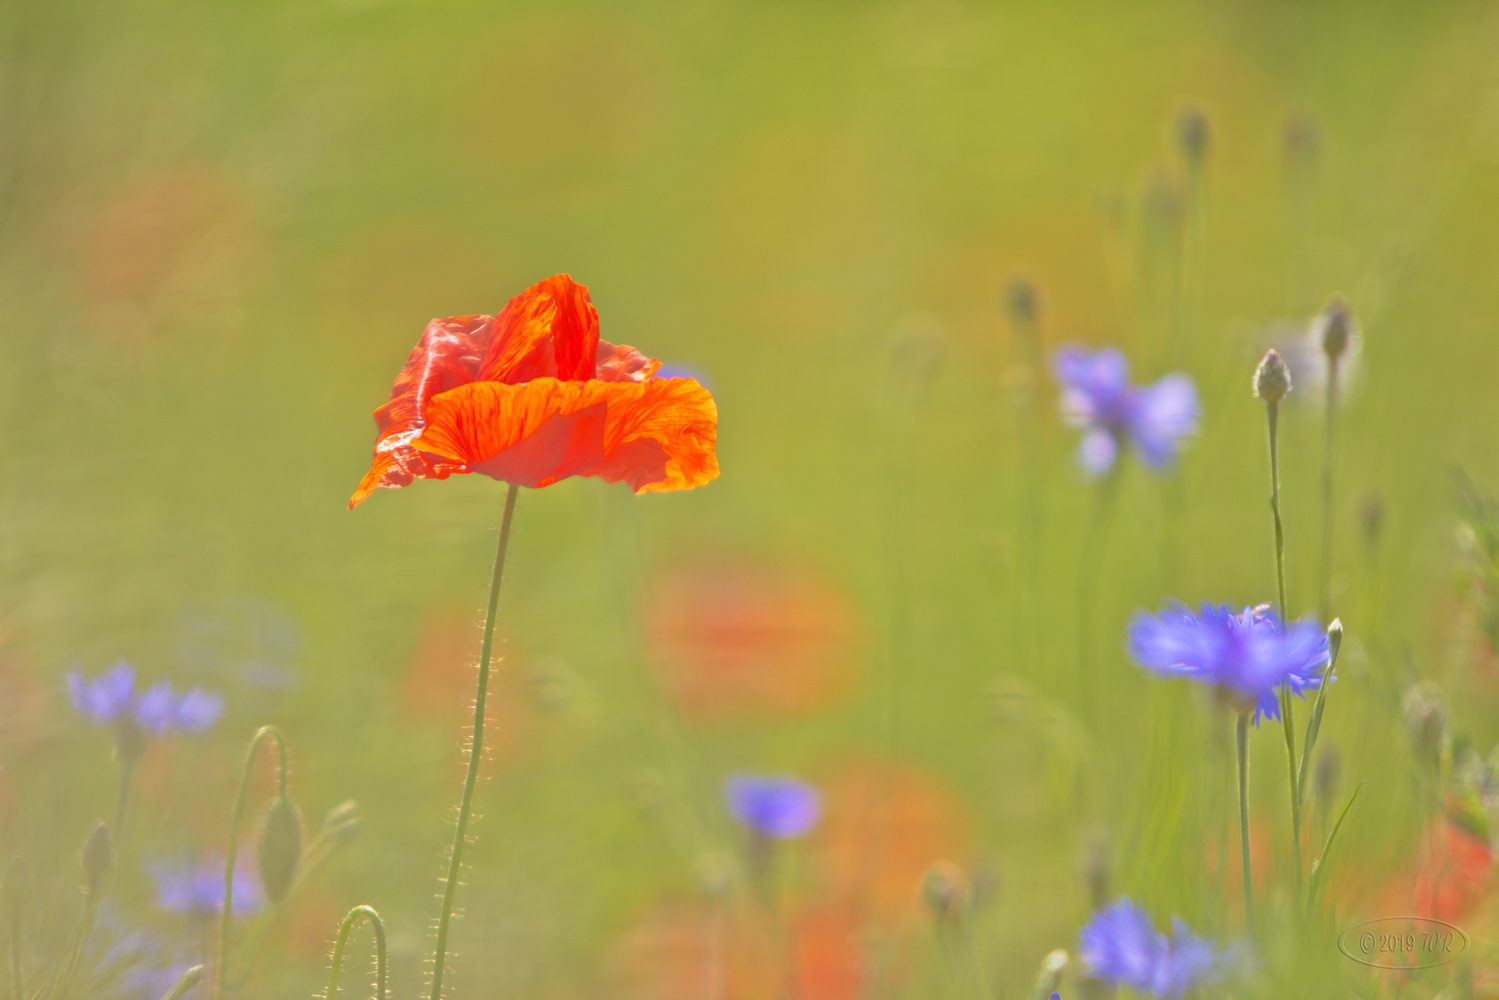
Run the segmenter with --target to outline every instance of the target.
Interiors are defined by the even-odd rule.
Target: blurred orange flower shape
[[[417,479],[444,479],[455,473],[478,472],[515,485],[540,488],[573,475],[596,476],[610,482],[624,481],[638,493],[691,488],[708,482],[719,474],[715,453],[717,410],[710,392],[692,378],[654,378],[661,364],[630,347],[600,341],[598,316],[585,287],[561,273],[535,284],[513,298],[497,316],[475,315],[432,320],[394,383],[389,400],[374,413],[379,430],[372,466],[349,501],[351,510],[378,488],[400,488]]]

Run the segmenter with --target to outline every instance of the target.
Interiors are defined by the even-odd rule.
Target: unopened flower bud
[[[1385,511],[1382,495],[1377,491],[1370,491],[1363,499],[1360,505],[1360,524],[1365,543],[1371,548],[1377,544],[1383,524]]]
[[[179,978],[168,993],[161,1000],[179,1000],[195,987],[201,983],[206,968],[200,964],[187,969]]]
[[[115,851],[112,838],[106,825],[100,820],[94,826],[85,842],[81,855],[81,863],[87,879],[90,893],[95,891],[103,879],[115,866]]]
[[[929,866],[922,879],[922,894],[928,908],[937,919],[952,918],[965,912],[971,900],[971,888],[967,877],[956,865],[946,861],[938,861]]]
[[[346,800],[329,810],[323,821],[320,837],[328,838],[343,844],[354,837],[362,821],[359,804],[354,800]]]
[[[1324,809],[1336,793],[1340,778],[1341,766],[1340,755],[1335,745],[1328,744],[1319,751],[1313,774],[1314,795]]]
[[[1254,394],[1268,403],[1277,403],[1289,393],[1292,387],[1290,371],[1278,353],[1273,349],[1267,351],[1256,370],[1254,380]]]
[[[1402,702],[1402,712],[1406,727],[1419,758],[1424,765],[1435,770],[1439,767],[1448,741],[1448,713],[1445,696],[1439,687],[1431,681],[1422,681],[1407,689]]]
[[[286,898],[292,886],[301,858],[302,840],[301,815],[290,797],[279,795],[269,803],[262,815],[258,843],[258,860],[259,876],[266,898],[273,904],[278,904]]]
[[[1336,664],[1344,636],[1344,629],[1340,618],[1334,618],[1327,628],[1326,632],[1328,640],[1329,654],[1329,665]]]
[[[1185,158],[1194,165],[1200,163],[1209,145],[1210,135],[1209,123],[1201,110],[1194,105],[1188,104],[1181,109],[1176,122],[1177,141]]]
[[[1007,295],[1010,313],[1017,325],[1023,328],[1031,326],[1035,321],[1038,310],[1038,298],[1035,286],[1027,278],[1017,277],[1008,282]]]
[[[1065,949],[1057,948],[1047,954],[1040,965],[1030,994],[1031,1000],[1043,1000],[1056,995],[1054,991],[1060,986],[1070,960],[1069,954]]]
[[[1286,123],[1283,134],[1283,140],[1288,158],[1294,163],[1307,164],[1315,158],[1320,142],[1320,134],[1316,123],[1306,115],[1298,114],[1292,116]]]
[[[1350,331],[1351,318],[1348,305],[1341,295],[1334,295],[1324,309],[1322,319],[1321,347],[1328,358],[1335,360],[1341,356],[1347,348]]]
[[[29,900],[34,889],[35,879],[31,868],[23,858],[16,856],[7,868],[0,886],[3,896],[5,908],[13,926],[19,921],[19,914]]]

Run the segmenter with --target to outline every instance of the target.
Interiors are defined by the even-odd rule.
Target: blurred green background
[[[578,479],[521,495],[503,597],[495,738],[454,946],[454,996],[699,996],[711,884],[743,847],[721,806],[720,781],[738,769],[794,773],[824,788],[828,816],[781,867],[782,954],[799,997],[940,995],[940,959],[916,900],[921,871],[940,856],[964,866],[980,888],[973,933],[996,996],[1020,996],[1046,950],[1072,944],[1091,907],[1080,858],[1103,851],[1111,886],[1214,935],[1237,934],[1236,890],[1211,873],[1237,867],[1228,723],[1192,691],[1151,680],[1123,655],[1127,615],[1170,598],[1255,603],[1274,599],[1263,419],[1248,382],[1259,353],[1341,290],[1366,335],[1357,384],[1341,413],[1333,603],[1351,635],[1323,735],[1342,752],[1342,793],[1367,782],[1347,831],[1349,878],[1388,870],[1421,828],[1398,697],[1419,676],[1447,684],[1457,725],[1484,751],[1499,737],[1494,658],[1477,647],[1457,586],[1449,466],[1499,483],[1498,339],[1499,19],[1492,4],[650,3],[9,3],[0,15],[0,409],[0,649],[0,848],[26,853],[47,883],[71,886],[77,843],[114,799],[108,737],[73,714],[60,677],[128,658],[144,676],[221,691],[227,718],[207,737],[152,748],[134,840],[135,855],[221,850],[243,743],[261,722],[276,721],[292,741],[294,792],[311,822],[346,797],[362,803],[363,831],[282,913],[253,995],[310,996],[342,911],[368,901],[389,921],[396,992],[417,992],[451,806],[502,487],[476,475],[379,494],[353,514],[344,505],[368,463],[376,407],[429,317],[499,310],[512,293],[559,270],[590,286],[605,337],[699,374],[719,401],[721,479],[692,493],[644,496]],[[1040,345],[1118,344],[1141,379],[1186,370],[1204,398],[1201,436],[1164,480],[1128,463],[1111,525],[1083,551],[1097,490],[1077,473],[1045,363],[1038,370],[1006,313],[1005,287],[1019,275],[1038,288]],[[1323,411],[1302,403],[1282,419],[1291,610],[1316,605]],[[1254,735],[1253,796],[1271,857],[1287,852],[1283,746],[1270,726]],[[1212,139],[1196,185],[1176,141],[1176,115],[1190,103],[1206,114]],[[120,880],[126,922],[152,922],[149,882],[132,868]],[[775,995],[733,968],[724,996]],[[874,868],[848,868],[862,838],[874,838]],[[1020,445],[1027,411],[1038,450],[1028,469]]]

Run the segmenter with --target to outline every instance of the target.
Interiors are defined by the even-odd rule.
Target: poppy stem
[[[343,957],[349,935],[354,923],[361,917],[367,918],[373,929],[376,952],[376,1000],[385,1000],[387,993],[387,967],[385,930],[381,917],[371,906],[360,905],[352,908],[341,922],[334,948],[328,989],[324,1000],[337,1000],[339,980]]]
[[[284,738],[276,726],[266,725],[257,730],[250,742],[231,818],[226,854],[223,899],[218,960],[218,997],[222,1000],[228,995],[227,990],[233,898],[233,877],[237,851],[238,831],[242,820],[253,764],[260,745],[268,737],[273,739],[277,747],[279,767],[279,791],[284,796],[287,788],[288,758]]]
[[[1242,875],[1246,928],[1250,938],[1254,938],[1254,926],[1252,904],[1252,888],[1248,809],[1248,777],[1249,773],[1248,742],[1249,714],[1241,712],[1237,715],[1236,728],[1237,772],[1241,841]]]
[[[434,1000],[440,1000],[448,937],[455,895],[461,869],[461,860],[483,748],[485,711],[490,659],[498,601],[510,531],[519,488],[511,483],[507,493],[490,587],[478,667],[478,676],[474,708],[473,736],[470,743],[468,764],[445,884],[442,907],[439,918],[430,997]]]

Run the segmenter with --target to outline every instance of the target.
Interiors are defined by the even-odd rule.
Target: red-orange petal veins
[[[714,453],[717,408],[709,392],[693,379],[654,379],[637,382],[568,382],[545,377],[520,384],[475,382],[432,398],[428,407],[428,427],[416,444],[423,450],[464,464],[463,471],[481,472],[499,480],[533,488],[575,475],[595,476],[611,482],[623,480],[637,492],[683,489],[705,484],[719,473]]]
[[[587,287],[574,282],[569,275],[559,274],[533,285],[511,299],[494,321],[495,333],[475,380],[518,383],[545,376],[568,380],[594,379],[599,341],[599,317],[589,298]]]

